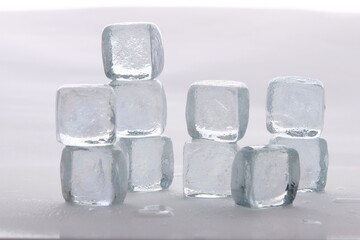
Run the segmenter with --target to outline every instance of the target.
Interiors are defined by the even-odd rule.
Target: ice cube
[[[237,204],[252,208],[263,208],[291,204],[296,196],[300,175],[300,169],[298,153],[293,149],[278,145],[268,145],[266,146],[250,146],[242,148],[238,153],[235,158],[232,169],[231,186],[231,190],[233,198]]]
[[[115,118],[114,111],[115,97],[112,87],[101,85],[65,85],[58,90],[57,95],[57,118],[57,140],[65,145],[78,146],[111,145],[115,139]]]
[[[127,192],[128,176],[128,163],[123,153],[118,149],[111,147],[113,146],[91,147],[74,147],[68,146],[63,149],[61,164],[61,180],[63,197],[67,201],[79,204],[105,206],[115,203],[121,203],[123,202]]]
[[[109,25],[104,28],[102,36],[102,51],[104,68],[106,76],[113,80],[118,79],[139,79],[143,80],[156,78],[162,71],[164,63],[164,53],[162,44],[161,35],[156,25],[152,23],[122,23]]]
[[[237,143],[232,143],[218,142],[200,139],[194,139],[185,143],[183,155],[184,159],[183,170],[184,196],[188,197],[207,198],[220,198],[227,197],[231,195],[230,183],[231,179],[231,169],[233,161],[238,149]]]
[[[278,77],[269,82],[267,97],[267,129],[272,133],[284,133],[291,136],[298,137],[314,137],[319,136],[323,128],[325,104],[324,95],[324,89],[323,85],[320,81],[302,77]]]
[[[157,136],[153,137],[144,137],[120,138],[116,145],[122,149],[129,160],[129,179],[128,190],[132,192],[136,192],[157,191],[168,188],[171,185],[173,178],[174,165],[173,148],[171,139],[165,136]]]
[[[298,152],[300,161],[300,166],[301,170],[300,181],[298,191],[304,192],[309,191],[323,191],[325,187],[327,178],[328,162],[328,154],[327,143],[325,139],[319,138],[304,138],[282,137],[276,137],[271,140],[272,144],[284,145],[294,149]]]
[[[196,139],[200,138],[226,142],[235,142],[243,137],[247,128],[249,111],[249,95],[247,87],[243,83],[234,81],[208,80],[193,83],[190,87],[188,92],[186,108],[186,117],[188,132],[190,136]]]
[[[166,122],[166,114],[167,110],[165,93],[160,81],[156,80],[148,80],[144,81],[113,81],[111,84],[115,92],[116,100],[116,128],[117,136],[158,136],[162,134],[165,128]]]

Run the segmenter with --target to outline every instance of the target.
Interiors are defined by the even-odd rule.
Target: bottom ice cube
[[[278,144],[287,146],[292,148],[296,150],[299,154],[301,173],[299,186],[298,191],[302,192],[315,191],[319,192],[324,190],[326,183],[327,178],[328,162],[328,154],[327,143],[325,139],[319,138],[300,138],[280,137],[276,137],[271,140],[271,144]]]
[[[235,158],[232,169],[231,188],[233,198],[237,204],[247,207],[254,208],[263,208],[291,204],[296,196],[300,175],[300,169],[298,153],[293,149],[277,145],[268,145],[266,146],[251,146],[242,148],[238,153]]]
[[[121,203],[123,202],[127,192],[128,176],[128,164],[124,155],[119,149],[115,149],[111,146],[97,147],[74,147],[66,146],[62,152],[61,167],[61,180],[63,197],[67,201],[79,204],[105,206],[115,203]]]
[[[184,196],[188,197],[209,198],[220,198],[227,197],[231,195],[230,183],[231,179],[231,166],[238,149],[237,143],[228,143],[211,141],[207,140],[194,139],[185,143],[183,155],[184,157],[184,177],[183,175]]]
[[[117,144],[124,152],[129,160],[129,177],[128,190],[132,192],[136,192],[157,191],[168,188],[171,184],[173,179],[174,165],[173,148],[171,139],[165,136],[157,136],[153,137],[138,137],[120,138]]]

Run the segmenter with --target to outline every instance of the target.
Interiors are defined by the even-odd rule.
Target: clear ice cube
[[[319,138],[304,138],[282,137],[279,136],[272,139],[270,143],[275,144],[284,145],[294,149],[298,152],[299,155],[301,172],[300,181],[298,191],[304,192],[311,191],[323,191],[325,187],[327,178],[328,162],[328,154],[327,143],[325,139]]]
[[[151,23],[123,23],[110,25],[104,28],[102,36],[102,51],[104,68],[106,76],[113,80],[118,79],[139,79],[143,80],[156,78],[162,71],[164,63],[164,53],[162,44],[161,35],[156,25]]]
[[[232,81],[209,80],[205,81],[195,82],[190,86],[187,97],[186,112],[186,117],[188,132],[190,136],[196,139],[200,138],[226,142],[235,142],[243,137],[247,128],[249,112],[249,94],[246,85],[240,82]]]
[[[57,107],[56,111],[57,115],[57,140],[65,145],[78,146],[111,145],[115,140],[115,117],[114,113],[115,97],[113,89],[111,87],[102,85],[65,85],[57,90]]]
[[[184,196],[188,197],[207,198],[223,198],[231,195],[230,183],[231,181],[231,169],[233,161],[238,149],[237,143],[218,142],[199,139],[194,139],[185,143],[183,152],[184,162],[183,166],[184,170],[183,175]]]
[[[116,98],[116,131],[118,137],[127,136],[158,136],[162,134],[165,128],[166,122],[166,116],[167,110],[165,93],[160,81],[156,80],[147,80],[145,81],[113,81],[111,84],[114,90]]]
[[[254,208],[263,208],[291,204],[296,196],[300,175],[300,170],[298,153],[293,149],[278,145],[269,145],[265,146],[250,146],[242,148],[238,153],[235,158],[232,169],[231,186],[231,190],[233,198],[237,204],[247,207]]]
[[[267,129],[272,133],[283,133],[295,137],[314,137],[319,136],[323,128],[325,104],[323,84],[317,80],[301,77],[278,77],[269,82],[267,97]]]
[[[66,146],[62,152],[61,167],[61,180],[63,197],[67,201],[79,204],[86,205],[106,206],[115,203],[121,203],[123,202],[127,192],[128,176],[128,165],[127,160],[121,151],[111,146],[93,147],[76,147]]]
[[[140,192],[157,191],[168,188],[171,184],[173,179],[174,165],[173,148],[171,139],[165,136],[157,136],[153,137],[144,137],[120,138],[116,145],[122,149],[129,160],[129,177],[128,190],[132,192]]]

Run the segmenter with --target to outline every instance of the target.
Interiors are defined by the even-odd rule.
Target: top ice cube
[[[130,79],[147,80],[156,78],[162,71],[164,63],[164,55],[161,37],[161,35],[156,25],[151,23],[123,23],[119,24],[113,24],[105,27],[102,34],[102,54],[105,73],[107,77],[113,80]]]
[[[213,80],[195,82],[190,86],[187,97],[186,114],[187,126],[189,135],[195,139],[199,139],[199,138],[225,142],[235,142],[243,137],[247,128],[249,112],[249,94],[246,85],[240,82],[235,81]]]
[[[315,137],[319,136],[323,128],[325,104],[324,91],[324,86],[320,81],[303,77],[290,76],[286,77],[279,77],[274,79],[269,83],[267,95],[267,128],[270,133],[283,133],[295,137]]]

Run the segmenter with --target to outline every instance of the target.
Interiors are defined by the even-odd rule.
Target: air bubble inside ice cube
[[[118,79],[133,79],[144,80],[156,78],[162,71],[164,63],[164,53],[162,44],[161,35],[156,25],[151,23],[121,23],[107,26],[103,31],[102,38],[102,50],[104,69],[107,77],[113,80]]]
[[[267,97],[267,129],[272,133],[283,133],[295,137],[314,137],[319,136],[323,128],[325,104],[324,95],[324,89],[323,85],[320,81],[302,77],[293,77],[280,77],[274,79],[269,83]]]
[[[172,143],[171,139],[165,136],[157,136],[153,137],[138,137],[120,138],[116,145],[122,149],[129,160],[129,179],[128,190],[134,192],[138,192],[157,191],[168,188],[172,183],[174,171],[174,160]]]
[[[210,80],[193,83],[188,92],[186,110],[186,116],[188,132],[191,137],[198,139],[200,138],[226,142],[235,142],[243,137],[247,128],[249,109],[249,95],[247,87],[243,83],[234,81]]]
[[[61,164],[61,180],[63,197],[67,201],[79,204],[88,205],[106,206],[115,203],[121,203],[123,202],[127,192],[128,176],[128,164],[124,155],[119,149],[115,149],[111,146],[97,147],[72,147],[68,146],[63,149]]]
[[[300,168],[298,154],[295,150],[284,146],[274,145],[268,145],[266,146],[257,146],[245,147],[240,150],[236,156],[232,167],[231,188],[233,198],[237,204],[252,208],[263,208],[291,204],[296,196],[300,175]]]

